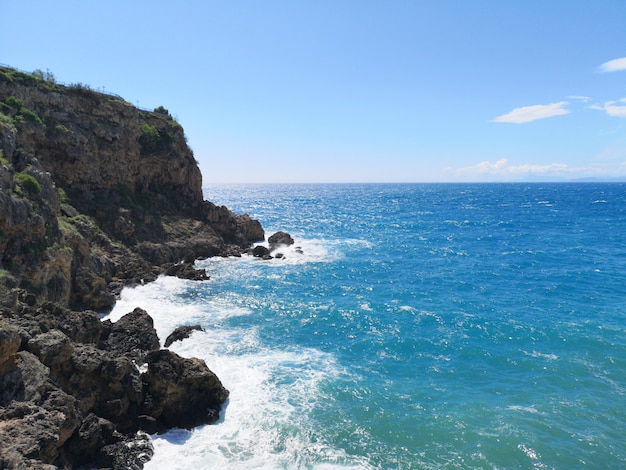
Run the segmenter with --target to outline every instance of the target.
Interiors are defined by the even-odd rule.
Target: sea
[[[251,256],[206,259],[197,263],[211,278],[202,282],[163,277],[147,285],[124,289],[109,318],[115,320],[139,306],[150,312],[162,343],[176,326],[200,324],[204,329],[169,347],[181,356],[202,358],[231,393],[217,424],[151,436],[156,451],[146,470],[255,469],[626,469],[626,183],[511,183],[503,184],[363,184],[218,185],[205,188],[205,199],[260,220],[268,236],[278,230],[290,233],[296,244],[277,250],[285,256],[265,261]]]

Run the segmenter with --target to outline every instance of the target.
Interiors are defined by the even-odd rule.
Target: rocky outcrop
[[[149,369],[142,377],[144,381],[146,397],[143,410],[145,414],[154,418],[162,425],[166,427],[176,427],[189,428],[202,424],[215,422],[219,417],[219,409],[226,400],[229,394],[215,374],[210,371],[203,360],[195,358],[183,358],[168,350],[159,350],[148,353],[146,360]]]
[[[192,326],[186,325],[177,327],[166,339],[163,347],[167,348],[173,343],[177,341],[181,341],[187,338],[195,331],[205,331],[200,325],[194,325]]]
[[[181,127],[163,107],[151,112],[138,109],[119,97],[95,92],[82,85],[62,86],[0,66],[0,251],[0,269],[6,271],[40,301],[53,301],[65,306],[102,310],[110,309],[121,286],[153,280],[167,268],[182,261],[192,263],[197,259],[223,255],[238,255],[253,243],[264,239],[264,232],[259,222],[203,200],[201,174]]]
[[[274,258],[281,259],[285,258],[284,253],[276,251],[281,247],[287,247],[293,245],[295,242],[291,235],[282,231],[278,231],[268,238],[269,248],[262,245],[258,245],[247,251],[255,257],[265,260],[270,260]],[[303,254],[301,247],[296,247],[295,252],[299,254]]]
[[[84,85],[63,86],[0,66],[0,441],[0,468],[56,469],[87,468],[140,469],[152,454],[151,442],[142,431],[155,432],[174,426],[188,427],[214,422],[229,392],[200,359],[184,359],[160,347],[149,313],[137,308],[116,322],[101,322],[98,313],[110,309],[124,286],[149,282],[166,273],[187,279],[207,280],[206,272],[192,265],[198,258],[238,255],[265,236],[259,222],[203,200],[201,175],[181,127],[163,107],[151,112],[136,108],[119,97],[95,92]]]
[[[38,468],[34,462],[62,468],[73,468],[82,465],[121,469],[138,468],[152,455],[148,438],[139,431],[158,432],[174,426],[187,427],[214,422],[219,416],[219,409],[229,395],[214,373],[200,359],[185,359],[172,352],[159,349],[159,340],[152,326],[152,320],[145,310],[136,309],[115,322],[99,322],[94,312],[74,312],[50,303],[32,307],[18,301],[10,311],[5,309],[0,327],[0,438],[3,444],[0,454],[0,468]],[[145,363],[148,371],[141,372],[139,366]]]
[[[278,231],[268,238],[268,242],[270,247],[270,251],[274,251],[278,246],[282,245],[289,246],[294,244],[295,242],[291,235],[282,231]]]

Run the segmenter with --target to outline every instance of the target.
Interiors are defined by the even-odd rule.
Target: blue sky
[[[211,1],[112,0],[104,3],[80,0],[0,1],[0,62],[27,71],[49,69],[61,83],[81,83],[116,94],[146,109],[165,105],[184,127],[206,183],[508,181],[577,179],[586,177],[609,178],[626,175],[626,0],[422,1],[410,0]]]

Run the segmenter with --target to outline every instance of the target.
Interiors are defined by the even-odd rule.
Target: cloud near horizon
[[[598,68],[599,71],[604,73],[611,72],[626,70],[626,57],[620,58],[608,61],[600,65]]]
[[[531,176],[564,177],[562,176],[581,174],[585,172],[589,172],[591,168],[573,168],[566,164],[556,163],[545,165],[530,164],[514,165],[509,164],[508,159],[504,158],[494,162],[484,161],[472,166],[464,167],[455,169],[451,168],[447,168],[445,172],[454,174],[456,178],[473,178],[492,177],[506,179],[513,179]]]
[[[531,122],[539,119],[543,119],[556,116],[563,115],[570,113],[570,110],[563,108],[570,103],[564,101],[559,102],[546,105],[535,105],[516,108],[506,114],[496,117],[493,122],[513,123],[518,124]]]

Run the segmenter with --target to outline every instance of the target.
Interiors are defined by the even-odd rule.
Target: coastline
[[[0,435],[3,440],[0,462],[8,468],[73,468],[79,466],[101,466],[113,468],[141,468],[152,452],[146,434],[177,427],[187,428],[219,420],[219,408],[229,393],[201,359],[185,359],[161,347],[149,313],[137,307],[115,323],[101,322],[98,313],[111,310],[123,287],[148,283],[163,274],[200,281],[208,279],[204,271],[193,266],[196,260],[216,256],[237,256],[266,236],[259,222],[203,200],[200,172],[181,128],[162,106],[153,112],[138,109],[118,97],[99,93],[81,85],[63,86],[1,66],[0,71],[0,214],[0,301]],[[147,362],[147,372],[137,368]]]

